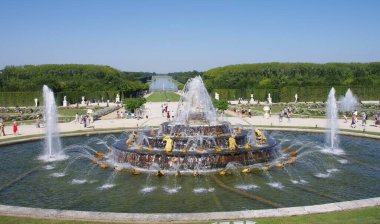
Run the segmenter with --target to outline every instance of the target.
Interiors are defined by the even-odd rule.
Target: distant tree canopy
[[[302,63],[269,63],[247,64],[233,65],[211,69],[203,74],[204,81],[208,89],[230,89],[234,88],[238,89],[245,88],[278,88],[288,86],[295,86],[299,87],[312,86],[380,86],[380,62],[374,62],[372,63],[328,63],[324,64]]]
[[[168,73],[168,75],[172,76],[173,79],[176,80],[181,83],[184,84],[186,83],[188,79],[198,76],[202,76],[203,74],[203,72],[194,71],[191,71],[187,72],[182,72]]]
[[[145,77],[143,73],[136,73],[132,74],[127,72],[122,72],[109,66],[70,64],[47,64],[45,65],[6,66],[0,73],[0,92],[12,92],[41,91],[43,85],[48,85],[55,92],[82,91],[84,92],[93,91],[118,91],[126,93],[133,93],[137,91],[145,90],[149,87],[140,81]]]

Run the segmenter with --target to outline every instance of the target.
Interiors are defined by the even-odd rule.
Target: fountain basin
[[[83,155],[95,154],[92,150],[106,152],[111,145],[119,139],[124,139],[126,135],[96,135],[84,137],[62,138],[62,145],[65,152],[70,158],[66,160],[46,163],[37,159],[43,149],[42,141],[37,141],[0,147],[3,160],[0,166],[3,172],[0,176],[0,204],[33,207],[90,211],[154,213],[171,212],[201,212],[230,211],[273,208],[273,206],[226,189],[218,181],[231,188],[272,201],[283,207],[301,206],[378,197],[380,191],[379,140],[342,136],[340,147],[345,150],[345,155],[326,154],[322,151],[324,147],[324,134],[293,133],[276,131],[269,134],[278,140],[277,148],[279,153],[275,160],[267,163],[257,164],[249,167],[258,167],[271,166],[271,170],[258,173],[240,173],[242,168],[230,165],[229,168],[235,168],[234,175],[227,176],[213,175],[176,177],[172,176],[157,177],[150,174],[133,175],[130,171],[122,170],[101,169],[98,163],[93,163],[92,158]],[[286,147],[299,151],[294,164],[285,165],[285,169],[275,167],[274,165],[283,161]],[[111,163],[111,159],[106,156],[103,162]]]

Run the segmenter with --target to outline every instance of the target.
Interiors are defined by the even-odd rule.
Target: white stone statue
[[[268,93],[268,99],[267,97],[268,104],[272,104],[272,99],[270,93]]]
[[[216,91],[215,94],[215,99],[217,100],[221,99],[219,97],[219,95]]]
[[[254,101],[253,94],[250,95],[251,97],[249,102],[252,106],[254,103]]]
[[[120,103],[120,95],[118,94],[117,93],[115,101],[116,103]]]
[[[298,99],[298,94],[296,92],[295,97],[295,103],[297,103]]]
[[[66,96],[64,96],[63,103],[63,107],[67,107],[67,103]]]
[[[87,104],[85,102],[85,97],[83,95],[82,98],[81,104],[83,105]]]
[[[34,99],[35,105],[35,107],[38,107],[38,98],[36,98]]]

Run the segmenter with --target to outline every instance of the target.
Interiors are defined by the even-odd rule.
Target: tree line
[[[324,64],[304,63],[269,63],[247,64],[233,65],[215,68],[209,70],[203,74],[204,82],[209,89],[230,89],[253,88],[276,88],[287,87],[324,86],[380,86],[380,62],[374,62],[372,63],[328,63]]]
[[[90,91],[118,91],[122,92],[133,93],[137,91],[146,90],[148,87],[136,77],[132,79],[128,77],[134,76],[129,73],[123,72],[109,66],[72,64],[47,64],[45,65],[6,66],[3,70],[0,71],[0,92],[7,92],[41,91],[43,85],[47,85],[55,92],[62,92],[81,91],[85,92]]]

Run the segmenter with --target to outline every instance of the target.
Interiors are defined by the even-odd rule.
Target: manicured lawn
[[[179,101],[180,97],[178,94],[171,92],[156,92],[147,97],[147,102],[169,102],[167,101],[174,102]]]
[[[322,223],[337,224],[375,224],[380,223],[380,207],[369,208],[356,210],[337,212],[333,213],[298,216],[279,218],[253,219],[249,221],[254,221],[258,224],[318,224]],[[18,224],[18,223],[41,224],[77,224],[100,223],[107,223],[105,222],[96,222],[55,220],[49,219],[36,219],[20,217],[16,217],[0,216],[0,223]],[[235,220],[238,221],[243,221],[241,220]]]
[[[58,109],[58,113],[60,116],[69,117],[75,117],[76,113],[78,113],[78,115],[85,114],[86,114],[87,110],[85,109],[69,108],[60,108]]]

